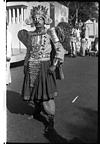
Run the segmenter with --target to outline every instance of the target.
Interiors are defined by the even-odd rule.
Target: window
[[[7,8],[7,20],[8,24],[12,23],[10,24],[16,23],[20,23],[24,21],[24,8],[23,7],[19,7],[15,6],[17,7],[11,7]]]
[[[17,9],[15,9],[15,23],[17,23]]]

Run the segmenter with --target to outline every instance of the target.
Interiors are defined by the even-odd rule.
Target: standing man
[[[79,55],[80,53],[80,30],[78,25],[76,25],[76,55]]]
[[[81,45],[80,54],[81,56],[85,56],[86,46],[86,40],[85,36],[86,26],[84,22],[81,28],[81,36],[80,34],[81,38]]]
[[[72,31],[70,41],[71,52],[71,56],[74,57],[76,57],[76,41],[77,33],[76,28],[72,28]]]
[[[31,15],[31,20],[30,25],[33,25],[37,28],[33,31],[28,31],[24,29],[19,31],[18,33],[18,37],[21,42],[25,45],[27,49],[27,53],[25,58],[24,67],[24,80],[23,84],[22,93],[23,99],[25,99],[26,101],[26,97],[27,95],[27,101],[32,104],[35,105],[35,110],[33,115],[34,117],[38,117],[41,111],[46,115],[48,123],[47,128],[46,126],[45,131],[51,130],[54,126],[55,107],[55,103],[54,99],[57,94],[56,77],[55,72],[56,68],[60,66],[64,61],[64,50],[56,34],[55,29],[56,28],[46,29],[44,25],[49,25],[52,21],[48,15],[47,12],[48,9],[43,6],[39,5],[37,6],[32,8],[30,13]]]

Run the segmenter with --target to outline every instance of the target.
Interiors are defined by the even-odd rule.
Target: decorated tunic
[[[27,52],[25,58],[24,66],[28,67],[27,69],[30,75],[30,86],[32,86],[33,88],[34,82],[39,72],[40,68],[40,62],[42,61],[46,61],[50,60],[50,56],[52,48],[51,44],[51,40],[53,41],[51,37],[48,33],[49,33],[49,31],[45,31],[43,34],[43,32],[38,34],[38,33],[33,32],[29,32],[26,30],[22,30],[18,32],[18,37],[21,42],[27,47]],[[56,58],[61,62],[65,61],[64,60],[64,52],[65,52],[60,42],[58,41],[57,43],[53,42],[55,49],[56,52],[55,57]]]

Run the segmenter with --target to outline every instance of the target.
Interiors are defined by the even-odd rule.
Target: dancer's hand
[[[50,65],[49,72],[52,73],[55,71],[56,67],[57,66],[52,65],[51,67]]]

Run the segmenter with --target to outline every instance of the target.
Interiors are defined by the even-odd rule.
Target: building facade
[[[98,37],[98,22],[95,21],[97,20],[91,21],[92,20],[88,20],[85,22],[86,26],[86,34],[85,32],[86,37],[90,39],[92,41],[94,41],[95,38]]]

